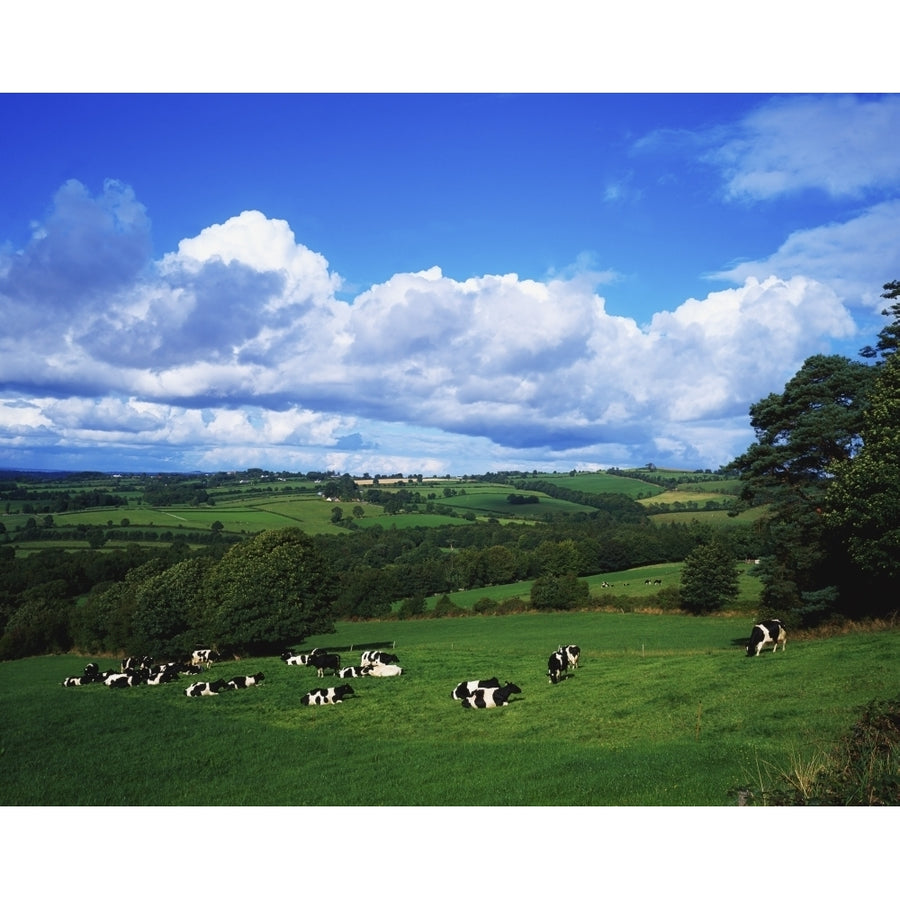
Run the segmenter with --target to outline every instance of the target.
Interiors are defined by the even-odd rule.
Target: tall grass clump
[[[892,699],[872,701],[863,709],[859,718],[852,727],[828,753],[817,749],[808,758],[793,750],[788,767],[780,767],[769,762],[758,762],[752,787],[745,787],[738,792],[741,804],[791,806],[834,805],[847,806],[892,806],[900,804],[900,695]]]

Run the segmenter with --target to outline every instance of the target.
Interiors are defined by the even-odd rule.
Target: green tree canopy
[[[805,604],[822,614],[822,591],[839,583],[846,563],[840,548],[832,543],[821,512],[834,465],[852,459],[862,446],[862,424],[867,394],[875,371],[874,367],[839,356],[817,355],[806,360],[798,373],[788,382],[782,394],[771,394],[751,407],[750,413],[757,440],[728,467],[738,470],[744,485],[735,512],[749,505],[768,505],[768,513],[763,525],[774,552],[761,569],[763,611],[801,622]]]
[[[696,615],[700,615],[716,611],[737,597],[739,589],[738,573],[736,561],[727,546],[719,540],[713,540],[695,548],[684,561],[681,577],[680,603],[684,610]]]
[[[263,532],[251,540],[232,547],[211,572],[208,582],[210,637],[218,646],[251,653],[264,653],[293,642],[301,642],[310,634],[328,632],[335,626],[332,605],[336,595],[336,579],[310,537],[296,527]]]
[[[900,577],[900,355],[892,354],[878,369],[863,421],[863,447],[855,458],[837,464],[834,468],[834,478],[828,487],[825,520],[845,546],[861,580],[857,579],[856,590],[865,585],[865,612],[881,614],[897,607],[897,584]]]

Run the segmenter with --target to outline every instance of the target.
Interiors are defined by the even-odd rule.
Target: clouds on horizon
[[[850,308],[876,305],[871,258],[881,247],[887,280],[900,264],[895,225],[900,199],[863,206],[851,219],[791,233],[768,258],[736,264],[714,276],[730,286],[657,313],[643,327],[630,317],[609,314],[598,288],[610,273],[551,276],[539,281],[504,273],[454,280],[435,268],[397,274],[347,300],[337,298],[344,285],[324,256],[299,242],[287,222],[250,209],[182,240],[177,251],[153,260],[149,214],[129,186],[109,180],[96,197],[75,180],[63,185],[26,248],[0,251],[0,464],[13,465],[26,451],[45,458],[100,447],[114,465],[153,449],[174,468],[216,469],[258,465],[274,468],[433,472],[656,463],[715,468],[747,447],[749,404],[784,385],[806,358],[858,333]],[[801,172],[811,146],[806,139],[786,140],[785,103],[771,103],[742,122],[743,138],[726,143],[719,163],[727,194],[765,196],[814,185],[826,192],[866,192],[853,143],[829,156],[827,169]],[[824,123],[834,127],[833,116],[874,118],[876,105],[822,99]],[[870,178],[898,180],[895,158],[877,154]],[[797,99],[797,121],[814,139],[803,97]],[[877,114],[896,123],[898,104],[890,97]]]

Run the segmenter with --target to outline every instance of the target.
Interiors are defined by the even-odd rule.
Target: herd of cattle
[[[86,665],[82,675],[65,678],[62,684],[65,688],[101,682],[111,688],[122,688],[145,684],[156,685],[176,681],[184,674],[199,675],[221,657],[212,649],[194,650],[190,661],[157,664],[150,657],[129,657],[122,660],[120,670],[101,671],[96,663]],[[299,653],[287,648],[279,657],[286,665],[316,668],[317,677],[324,677],[326,672],[341,679],[363,677],[390,677],[404,674],[396,655],[380,650],[367,650],[362,652],[359,665],[343,667],[338,654],[316,648],[308,652]],[[459,682],[450,694],[451,699],[458,700],[464,708],[493,708],[509,705],[511,694],[522,693],[517,685],[508,681],[502,686],[497,678]],[[786,646],[786,630],[779,619],[769,619],[754,625],[746,650],[748,656],[758,656],[763,648],[771,644],[773,654],[780,646],[784,653]],[[187,697],[212,696],[225,691],[245,689],[259,684],[266,678],[262,672],[212,681],[198,681],[191,684],[184,691]],[[578,668],[581,649],[576,644],[561,645],[549,656],[547,674],[551,684],[557,684],[568,677],[569,670]],[[334,687],[313,689],[299,699],[302,705],[329,705],[339,703],[356,692],[349,684]]]

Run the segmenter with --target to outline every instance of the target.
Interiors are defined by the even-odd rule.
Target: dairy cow
[[[495,677],[490,679],[480,680],[473,680],[459,683],[451,693],[451,699],[457,700],[461,700],[469,697],[472,692],[479,689],[500,687],[500,681]]]
[[[773,654],[781,646],[783,652],[786,648],[786,632],[780,620],[772,619],[754,625],[747,648],[747,656],[758,656],[763,648],[772,643]]]
[[[318,705],[329,705],[343,702],[344,698],[355,693],[351,685],[340,685],[336,687],[314,689],[301,697],[300,703],[307,706]]]
[[[240,676],[235,676],[227,681],[227,687],[230,689],[240,689],[247,688],[251,686],[258,685],[265,677],[261,671],[254,675]]]
[[[558,650],[549,657],[548,664],[548,675],[550,683],[557,684],[566,677],[568,666],[568,659],[565,653]]]
[[[477,689],[462,700],[462,707],[467,708],[492,708],[509,705],[509,696],[514,693],[521,693],[521,689],[513,683],[508,682],[502,687]]]
[[[565,645],[558,648],[556,653],[564,653],[568,667],[574,668],[578,668],[578,664],[580,655],[580,648],[576,645]]]
[[[190,685],[185,691],[186,696],[191,697],[216,695],[220,692],[228,689],[227,683],[223,680],[218,680],[213,682],[198,682]]]

